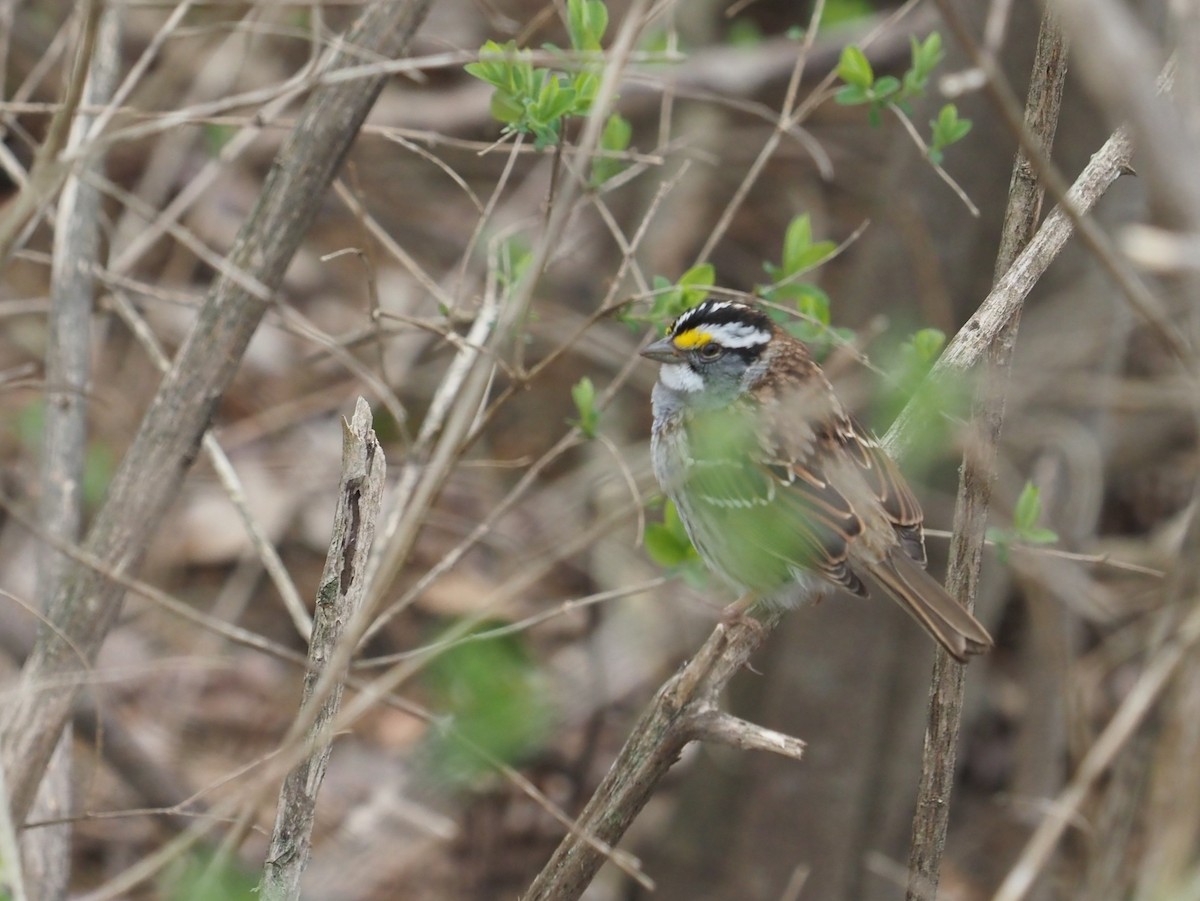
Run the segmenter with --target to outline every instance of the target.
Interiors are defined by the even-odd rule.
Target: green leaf
[[[231,140],[238,130],[236,126],[212,123],[208,123],[203,126],[204,141],[211,157],[217,157],[226,144]]]
[[[846,106],[859,105],[869,102],[871,98],[867,90],[856,85],[846,85],[838,90],[835,94],[834,99],[837,104]]]
[[[538,123],[531,123],[530,128],[535,138],[534,143],[535,149],[542,150],[558,143],[560,136],[560,118],[544,124]]]
[[[874,81],[874,76],[872,68],[866,56],[860,48],[850,45],[843,49],[837,70],[838,76],[849,85],[854,85],[865,90],[871,87]]]
[[[897,342],[894,337],[872,352],[872,359],[885,375],[879,390],[872,396],[869,410],[864,417],[874,432],[883,433],[906,406],[912,417],[911,434],[915,437],[907,460],[906,475],[911,474],[912,481],[919,481],[921,473],[945,462],[947,449],[955,445],[956,420],[967,414],[972,385],[970,375],[931,379],[927,377],[938,355],[939,335],[937,329],[922,329]]]
[[[630,122],[614,112],[607,120],[600,139],[600,150],[612,153],[621,153],[627,150],[631,141],[632,129]],[[622,171],[626,165],[624,161],[604,156],[598,156],[593,160],[590,182],[593,187],[598,187]]]
[[[916,360],[927,368],[935,362],[946,342],[946,333],[933,327],[920,330],[913,334],[910,343]]]
[[[985,540],[994,546],[998,559],[1007,565],[1013,537],[1011,530],[994,527],[988,527],[985,532]]]
[[[235,859],[218,859],[216,852],[205,849],[184,854],[162,873],[159,883],[159,897],[172,901],[252,901],[259,898],[257,890],[257,874],[252,873]]]
[[[540,89],[537,102],[530,111],[531,118],[539,124],[548,125],[557,121],[573,108],[576,98],[574,88],[564,88],[558,77],[548,73]]]
[[[624,152],[629,146],[632,134],[632,127],[630,122],[619,114],[613,113],[608,119],[601,136],[601,147],[607,151]]]
[[[828,328],[831,322],[830,297],[823,291],[817,289],[806,293],[799,299],[798,309],[802,316]]]
[[[708,263],[702,263],[686,271],[679,279],[677,284],[683,290],[681,299],[685,309],[695,306],[704,300],[715,285],[715,267]]]
[[[572,47],[579,51],[597,51],[602,49],[601,41],[606,31],[608,23],[608,11],[602,0],[568,0],[568,31]]]
[[[522,120],[525,114],[525,109],[520,103],[503,89],[497,88],[493,93],[490,103],[490,113],[496,120],[509,125],[514,125]]]
[[[874,15],[876,11],[872,3],[867,0],[827,0],[820,24],[824,28],[834,25],[857,21]]]
[[[86,506],[91,509],[98,509],[106,494],[116,467],[115,454],[109,445],[101,443],[89,445],[85,455],[83,478],[83,495]]]
[[[1024,487],[1014,507],[1013,522],[1016,529],[1022,533],[1034,528],[1041,516],[1040,490],[1031,482],[1027,482]]]
[[[590,112],[600,81],[598,74],[590,69],[575,73],[572,77],[572,86],[576,95],[576,101],[574,107],[568,112],[573,115],[585,115]]]
[[[944,57],[940,33],[934,31],[921,43],[914,35],[911,39],[911,52],[912,64],[911,71],[922,88],[936,67]]]
[[[516,237],[504,242],[500,249],[498,265],[498,281],[505,290],[509,290],[521,280],[533,258],[532,252],[525,243]]]
[[[783,253],[782,276],[775,279],[779,281],[814,267],[830,256],[836,249],[836,244],[830,240],[813,243],[810,216],[806,214],[793,218],[785,234]]]
[[[730,46],[742,48],[754,48],[760,46],[763,41],[763,34],[756,22],[747,18],[739,18],[734,20],[730,26],[727,39]]]
[[[586,437],[590,439],[595,437],[598,424],[599,412],[595,406],[595,388],[589,377],[582,377],[572,388],[571,393],[579,418],[575,423]]]
[[[494,86],[499,86],[496,82],[504,80],[504,73],[499,71],[495,64],[482,62],[474,62],[463,65],[464,71],[476,78]]]
[[[922,95],[925,89],[927,80],[923,80],[911,69],[903,74],[902,86],[898,100],[914,98]]]
[[[646,526],[644,537],[644,546],[647,554],[655,563],[664,568],[670,569],[681,565],[687,562],[689,546],[683,545],[671,531],[662,525],[652,524]]]
[[[901,88],[901,82],[893,76],[882,76],[875,81],[872,88],[873,99],[882,102],[888,101],[891,97],[899,92]]]
[[[659,565],[667,569],[675,569],[699,563],[700,559],[688,536],[675,506],[671,501],[667,501],[664,507],[662,524],[647,524],[644,537],[644,545],[648,556]]]
[[[1030,529],[1021,531],[1019,537],[1025,543],[1038,545],[1053,544],[1059,541],[1059,536],[1055,531],[1044,527],[1037,527]]]
[[[783,252],[783,270],[785,277],[800,270],[803,265],[801,261],[811,246],[812,241],[811,224],[811,218],[807,213],[792,219],[785,233]]]
[[[530,65],[527,60],[522,59],[523,54],[519,51],[514,42],[510,41],[503,45],[489,40],[479,50],[479,61],[464,65],[464,69],[467,73],[496,87],[512,91],[518,88],[517,80],[526,66]]]
[[[946,104],[939,113],[936,119],[931,121],[932,135],[931,150],[940,151],[946,147],[960,140],[968,134],[972,127],[972,122],[967,119],[959,119],[955,104]]]
[[[671,47],[671,36],[667,31],[659,28],[645,30],[640,41],[640,50],[647,55],[664,55]]]
[[[664,525],[677,535],[686,537],[686,532],[676,506],[673,501],[667,500],[664,506]]]

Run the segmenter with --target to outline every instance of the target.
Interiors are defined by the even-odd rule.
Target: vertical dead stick
[[[1020,318],[1020,305],[988,346],[983,380],[973,413],[974,437],[968,444],[960,473],[946,590],[971,610],[977,591],[997,446],[1003,423],[1011,360]],[[966,673],[940,647],[936,654],[917,803],[914,815],[906,901],[922,901],[936,896],[947,830]],[[1047,10],[1042,19],[1024,122],[1047,154],[1054,138],[1066,72],[1066,45],[1051,11]],[[1018,150],[994,278],[997,284],[1035,233],[1043,195],[1025,149]]]
[[[311,704],[314,686],[337,645],[354,610],[363,602],[367,556],[373,541],[384,485],[386,463],[371,425],[371,410],[360,396],[351,422],[343,422],[342,480],[332,537],[317,597],[301,710]],[[275,901],[299,898],[300,880],[309,859],[316,800],[331,750],[332,734],[330,730],[340,705],[343,687],[340,681],[323,701],[307,735],[309,755],[288,773],[282,786],[272,838],[265,864],[261,890],[263,897]]]
[[[90,377],[91,320],[94,298],[92,267],[98,256],[100,229],[100,193],[81,176],[103,167],[103,154],[82,160],[79,173],[66,179],[57,209],[51,278],[52,306],[45,353],[46,395],[41,458],[39,520],[42,530],[67,542],[79,541],[83,519],[82,491],[87,441],[88,384]],[[49,901],[66,897],[70,877],[71,807],[71,764],[72,732],[64,730],[34,805],[36,819],[63,819],[59,824],[25,832],[21,838],[28,889],[32,896]],[[120,10],[110,8],[99,14],[89,68],[73,76],[85,80],[80,97],[83,107],[106,105],[115,86],[120,65]],[[49,545],[40,546],[37,563],[37,597],[40,608],[47,610],[71,562]],[[72,123],[66,146],[71,150],[81,145],[95,115],[81,112]]]
[[[258,200],[235,241],[224,270],[211,291],[113,479],[106,502],[87,536],[84,548],[122,575],[134,571],[195,456],[202,436],[298,246],[321,207],[324,194],[387,77],[381,74],[360,80],[325,83],[314,90],[275,161]],[[125,588],[95,570],[75,566],[48,610],[54,628],[43,628],[22,673],[22,684],[13,701],[0,711],[0,760],[8,776],[14,820],[22,823],[67,717],[86,663],[94,658],[119,613]],[[431,4],[431,0],[373,0],[322,60],[323,72],[359,63],[364,55],[395,56],[404,51]]]

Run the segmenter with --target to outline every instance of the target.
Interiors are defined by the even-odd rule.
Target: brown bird
[[[994,644],[984,627],[927,573],[922,511],[896,465],[874,439],[849,416],[804,344],[777,326],[765,313],[745,303],[708,300],[680,315],[666,337],[646,347],[641,354],[662,364],[653,393],[652,458],[657,479],[675,506],[691,540],[709,568],[753,602],[788,608],[818,596],[829,583],[862,596],[883,594],[894,599],[960,662]]]

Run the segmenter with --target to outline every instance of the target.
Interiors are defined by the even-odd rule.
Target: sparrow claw
[[[759,598],[753,593],[747,593],[734,602],[723,608],[718,621],[726,627],[740,626],[751,628],[761,633],[764,629],[763,624],[749,613]]]

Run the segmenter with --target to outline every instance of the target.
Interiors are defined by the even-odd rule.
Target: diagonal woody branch
[[[212,288],[195,325],[161,385],[113,481],[108,499],[87,537],[84,549],[122,575],[134,571],[194,457],[205,429],[296,250],[318,212],[326,190],[384,83],[383,75],[362,80],[322,85],[309,97],[295,127],[277,156],[258,200],[229,254],[229,267]],[[76,566],[53,598],[48,613],[54,629],[43,628],[22,675],[22,687],[0,717],[0,759],[11,787],[14,822],[22,822],[67,716],[85,665],[93,659],[119,612],[125,589],[92,570]],[[403,52],[426,14],[432,0],[374,0],[322,62],[327,72],[359,62],[363,52],[391,58]]]

